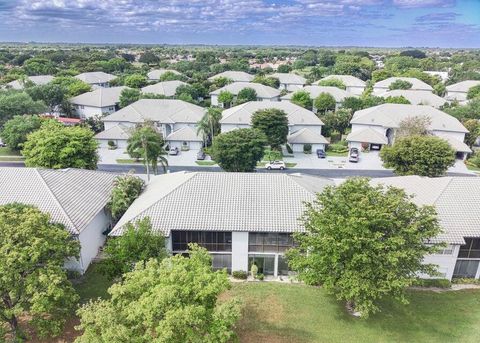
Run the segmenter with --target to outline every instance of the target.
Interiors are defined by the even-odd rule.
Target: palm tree
[[[168,165],[168,162],[165,156],[166,152],[164,148],[165,143],[161,134],[157,132],[152,123],[146,123],[135,128],[127,142],[128,142],[127,151],[132,158],[138,158],[143,157],[143,162],[146,168],[147,178],[149,181],[150,177],[150,166],[152,169],[154,174],[156,174],[158,170],[158,164],[160,164],[165,172]]]
[[[204,141],[204,146],[210,145],[213,140],[213,137],[220,133],[220,121],[222,114],[220,109],[211,107],[207,111],[200,121],[199,120],[198,126],[197,133],[202,133]]]

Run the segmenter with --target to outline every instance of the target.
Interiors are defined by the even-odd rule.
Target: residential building
[[[267,75],[267,77],[271,77],[276,78],[279,80],[280,84],[279,89],[284,90],[291,91],[295,91],[303,87],[306,83],[306,79],[303,77],[299,75],[292,73],[273,73],[275,74]]]
[[[280,101],[280,90],[258,83],[235,82],[227,85],[210,93],[211,99],[211,104],[214,106],[218,106],[223,107],[223,104],[218,102],[218,97],[221,92],[226,91],[231,93],[234,97],[234,103],[238,94],[241,90],[246,88],[250,88],[254,89],[257,95],[257,101],[267,101],[271,102]]]
[[[79,259],[66,261],[66,268],[84,273],[92,261],[97,255],[105,240],[104,232],[111,228],[111,220],[109,212],[106,208],[114,182],[115,174],[102,172],[78,169],[52,170],[37,168],[24,168],[0,167],[0,205],[3,205],[16,202],[34,206],[51,216],[51,221],[63,224],[74,239],[79,241],[81,247]]]
[[[117,78],[116,77],[116,76],[103,72],[87,72],[75,76],[75,79],[76,78],[90,85],[94,88],[97,88],[102,87],[106,88],[110,87],[110,82]]]
[[[25,83],[31,82],[35,85],[44,85],[50,82],[54,79],[54,76],[50,75],[39,75],[37,76],[28,76],[24,79],[18,79],[10,82],[6,84],[6,87],[9,88],[19,90],[24,89],[25,85]]]
[[[400,80],[408,82],[412,84],[411,90],[415,90],[428,91],[433,92],[433,88],[426,83],[416,78],[406,77],[391,77],[384,80],[378,82],[374,84],[373,89],[373,94],[378,95],[382,94],[390,90],[390,85],[396,81]]]
[[[225,78],[233,81],[234,82],[252,82],[254,78],[254,76],[245,72],[241,71],[227,71],[220,73],[208,78],[208,80],[213,81],[218,78]]]
[[[329,143],[322,135],[322,130],[323,122],[311,111],[287,101],[277,102],[266,102],[252,101],[224,110],[220,122],[222,132],[226,132],[240,128],[247,128],[251,127],[251,119],[254,113],[259,110],[270,109],[272,108],[284,111],[288,119],[289,135],[287,140],[294,152],[303,152],[303,148],[305,144],[311,144],[313,152],[317,149],[325,149],[325,145]]]
[[[335,80],[340,80],[346,86],[345,90],[349,93],[356,95],[362,95],[366,87],[366,82],[356,77],[349,75],[330,75],[326,77],[325,77],[318,81],[317,81],[312,85],[318,85],[321,81],[334,79]]]
[[[177,80],[173,80],[171,81],[167,81],[159,82],[155,84],[143,87],[141,90],[143,94],[152,93],[150,94],[160,95],[168,97],[172,97],[176,95],[176,89],[180,86],[187,86],[188,84],[182,81]]]
[[[290,101],[294,93],[300,91],[304,91],[310,94],[310,99],[315,100],[320,94],[325,93],[332,95],[335,100],[336,104],[336,109],[340,108],[345,98],[350,97],[359,97],[356,95],[348,92],[342,89],[336,87],[312,85],[313,86],[306,86],[292,93],[287,94],[281,97],[281,101]],[[313,103],[313,112],[318,112]]]
[[[450,101],[457,101],[462,104],[464,104],[468,101],[467,96],[470,88],[480,85],[480,80],[469,80],[465,81],[450,85],[446,87],[446,99]]]
[[[142,194],[133,203],[111,232],[111,236],[121,235],[127,223],[134,222],[146,217],[150,218],[153,230],[166,236],[169,250],[176,254],[186,253],[188,243],[197,243],[207,249],[213,257],[213,267],[217,269],[226,268],[229,272],[239,270],[248,271],[253,263],[257,264],[260,273],[277,276],[288,275],[289,271],[284,255],[285,251],[294,245],[291,233],[304,231],[300,218],[306,208],[304,202],[314,201],[316,192],[321,192],[325,186],[334,185],[332,180],[296,174],[177,172],[153,177]]]
[[[101,116],[113,113],[114,112],[119,109],[120,96],[123,90],[129,88],[124,86],[119,87],[103,88],[98,88],[90,92],[84,93],[70,99],[70,103],[72,103],[78,116],[83,119],[97,116]]]
[[[395,141],[395,132],[399,127],[400,123],[407,118],[420,117],[425,117],[429,118],[430,122],[428,129],[431,134],[447,140],[457,153],[457,158],[461,159],[465,159],[467,154],[471,152],[470,148],[464,143],[465,135],[468,131],[457,119],[431,106],[419,105],[393,104],[383,104],[355,112],[351,121],[352,128],[351,133],[346,137],[350,147],[355,147],[360,148],[363,143],[375,146],[376,149],[378,145],[391,144]]]
[[[137,125],[149,121],[153,122],[156,128],[168,142],[168,137],[174,132],[185,127],[189,127],[196,132],[197,124],[205,113],[205,109],[199,106],[184,101],[173,99],[141,99],[101,119],[105,125],[105,130],[95,136],[102,146],[110,140],[116,141],[118,146],[125,146],[130,132],[129,128],[133,128]],[[198,149],[198,136],[192,141],[182,141],[182,145],[186,148],[194,149]],[[185,137],[187,131],[182,131],[182,137]],[[174,138],[179,138],[177,134]]]
[[[160,81],[161,77],[166,73],[172,73],[176,75],[182,75],[182,74],[175,70],[171,69],[156,69],[147,73],[147,76],[150,81]]]
[[[426,105],[431,106],[435,108],[439,108],[445,105],[447,102],[445,99],[429,91],[411,90],[392,90],[379,95],[379,96],[384,98],[393,97],[399,97],[401,96],[408,100],[412,105]]]
[[[447,71],[425,71],[423,72],[431,76],[438,77],[441,81],[445,83],[449,78],[449,72]]]

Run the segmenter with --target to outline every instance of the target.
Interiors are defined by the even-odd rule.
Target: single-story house
[[[433,92],[433,88],[426,83],[416,78],[406,77],[391,77],[384,80],[378,82],[374,84],[373,89],[373,94],[378,95],[382,94],[390,90],[390,85],[395,82],[399,80],[408,82],[412,84],[411,90],[415,90],[428,91]]]
[[[181,100],[171,99],[141,99],[103,118],[105,130],[96,136],[102,146],[107,140],[115,140],[119,147],[126,146],[126,141],[128,138],[128,132],[127,128],[133,128],[138,124],[148,121],[152,121],[157,129],[165,139],[174,132],[185,127],[189,127],[196,131],[197,124],[205,114],[205,109],[201,107]],[[196,138],[191,141],[186,141],[186,145],[193,149],[198,146],[198,142]],[[123,125],[115,129],[112,128],[119,125]]]
[[[401,96],[408,100],[412,105],[426,105],[434,107],[439,108],[446,104],[447,102],[445,99],[429,91],[411,90],[392,90],[379,95],[379,96],[384,98],[393,97],[399,97]]]
[[[120,101],[120,96],[123,90],[129,88],[124,86],[119,87],[103,88],[98,88],[90,92],[84,93],[70,99],[70,103],[73,104],[77,114],[81,118],[90,118],[90,117],[106,115],[114,112],[119,109],[118,105]]]
[[[349,93],[356,95],[362,95],[366,87],[366,82],[356,77],[349,75],[330,75],[326,77],[325,77],[320,80],[313,83],[313,85],[318,85],[321,81],[334,79],[335,80],[340,80],[346,86],[345,90]]]
[[[213,81],[218,78],[225,78],[231,80],[233,81],[231,82],[252,82],[254,78],[254,76],[245,72],[241,71],[226,71],[221,73],[220,73],[208,78],[208,80]]]
[[[110,87],[110,82],[117,78],[115,75],[110,74],[103,72],[86,72],[75,76],[75,79],[76,78],[90,85],[94,88],[97,88],[102,87],[106,88]]]
[[[259,110],[274,108],[285,112],[288,119],[289,135],[287,141],[295,152],[302,152],[304,144],[311,144],[313,152],[317,149],[324,149],[328,142],[322,135],[322,126],[325,124],[312,112],[302,107],[287,101],[277,102],[267,102],[251,101],[222,111],[222,118],[220,121],[222,132],[226,132],[240,128],[247,128],[251,127],[251,119],[254,113]]]
[[[260,273],[267,275],[288,275],[289,271],[284,255],[285,251],[293,245],[292,233],[305,230],[299,220],[305,209],[304,202],[314,200],[316,192],[321,192],[325,186],[334,184],[332,180],[296,174],[178,172],[153,177],[142,194],[133,203],[111,232],[111,236],[121,236],[126,224],[146,217],[150,218],[154,230],[164,235],[167,239],[169,250],[176,254],[185,253],[188,243],[196,243],[208,249],[213,258],[213,267],[217,269],[226,268],[229,272],[241,270],[248,271],[253,263],[257,264]]]
[[[37,168],[22,168],[0,167],[0,205],[16,202],[35,206],[45,213],[49,213],[52,221],[63,224],[73,238],[81,243],[80,259],[66,261],[66,268],[84,273],[92,261],[97,255],[105,240],[104,232],[111,228],[111,218],[109,212],[106,208],[114,182],[115,174],[102,172],[78,169],[52,170]]]
[[[145,94],[149,93],[158,95],[162,95],[168,97],[172,97],[176,95],[176,89],[180,86],[184,86],[188,85],[188,84],[182,81],[177,80],[173,80],[171,81],[167,81],[159,82],[155,84],[146,86],[141,89],[141,92]]]
[[[25,86],[24,82],[31,82],[35,85],[43,85],[47,84],[53,80],[55,76],[49,75],[38,75],[36,76],[27,76],[24,81],[24,79],[18,79],[10,82],[6,84],[6,87],[9,88],[19,90],[23,89]]]
[[[182,75],[182,74],[175,70],[169,69],[156,69],[147,73],[147,76],[150,81],[159,81],[164,74],[167,73],[172,73],[176,75]]]
[[[299,75],[292,73],[273,73],[275,74],[267,75],[267,77],[271,77],[276,78],[279,80],[280,84],[279,88],[282,89],[289,91],[295,91],[303,87],[306,83],[307,82],[305,78]]]
[[[480,85],[480,80],[469,80],[465,81],[450,85],[446,87],[446,94],[445,96],[447,100],[452,101],[457,101],[463,104],[467,102],[467,97],[469,89],[475,86]]]
[[[430,120],[429,132],[434,135],[443,138],[447,140],[457,152],[457,158],[464,159],[471,150],[464,142],[465,135],[469,131],[455,118],[431,106],[419,105],[393,104],[383,104],[355,112],[351,121],[352,128],[351,133],[346,137],[350,147],[355,147],[360,148],[363,143],[373,145],[378,149],[377,145],[393,144],[395,137],[395,132],[401,122],[407,118],[420,117],[428,117]],[[386,143],[381,143],[380,137],[386,138]],[[379,134],[371,132],[374,131]]]
[[[359,97],[356,95],[348,92],[342,89],[336,87],[328,86],[324,86],[313,85],[309,86],[306,86],[300,89],[299,89],[292,93],[287,94],[281,97],[281,101],[290,101],[294,93],[300,91],[304,91],[310,94],[310,99],[315,100],[320,94],[325,93],[332,95],[334,97],[336,104],[336,109],[340,108],[345,98],[350,97]],[[313,112],[317,113],[317,110],[313,105]]]
[[[241,90],[247,88],[251,88],[255,90],[257,95],[257,101],[266,101],[273,102],[280,101],[280,90],[258,83],[238,82],[234,82],[225,86],[210,93],[211,99],[211,104],[214,106],[218,106],[223,107],[223,104],[218,102],[218,97],[221,92],[226,91],[231,93],[234,97],[234,102],[236,101],[236,97]]]

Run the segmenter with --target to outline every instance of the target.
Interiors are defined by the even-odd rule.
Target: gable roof
[[[324,136],[321,135],[315,132],[314,132],[307,128],[303,128],[293,133],[287,137],[287,141],[291,144],[327,144],[329,143]]]
[[[197,123],[203,116],[205,112],[205,109],[201,107],[181,100],[171,99],[141,99],[101,119],[107,122],[122,122],[141,123],[148,120],[167,124],[182,123]]]
[[[115,77],[117,76],[103,72],[86,72],[75,76],[75,78],[79,79],[84,82],[88,84],[100,84],[107,83],[117,78]]]
[[[306,83],[306,79],[303,77],[299,75],[292,73],[273,73],[275,74],[267,75],[267,77],[271,77],[278,78],[281,84],[290,84],[303,85]]]
[[[468,93],[469,89],[475,86],[480,85],[480,80],[466,80],[468,81],[464,81],[447,86],[446,89],[449,92],[459,92]]]
[[[153,229],[168,236],[172,230],[286,232],[304,231],[299,219],[305,210],[304,202],[314,200],[316,192],[320,192],[326,185],[334,185],[332,180],[296,174],[232,173],[218,172],[214,173],[202,172],[178,172],[153,177],[142,194],[133,203],[111,232],[112,236],[121,235],[126,224],[150,216]]]
[[[251,118],[254,113],[259,110],[274,108],[284,111],[287,115],[289,125],[323,125],[323,122],[311,111],[290,102],[284,101],[280,102],[250,101],[231,108],[227,109],[222,112],[222,118],[220,121],[221,124],[251,124]]]
[[[54,170],[31,168],[22,168],[0,167],[0,205],[16,202],[33,205],[45,212],[50,213],[52,221],[62,223],[71,234],[77,235],[82,232],[99,212],[103,210],[108,202],[116,175],[111,173],[77,169]]]
[[[170,69],[156,69],[147,73],[147,75],[148,79],[153,80],[159,80],[164,73],[170,72],[177,75],[182,75],[178,71]]]
[[[79,95],[70,99],[70,102],[73,104],[100,108],[105,107],[114,106],[119,103],[120,99],[121,92],[129,87],[121,86],[120,87],[102,88],[98,88],[92,91],[85,93]]]
[[[350,142],[370,143],[377,144],[388,144],[388,139],[377,131],[369,127],[366,128],[352,132],[347,135],[346,140]]]
[[[108,140],[127,140],[131,136],[130,132],[132,128],[130,128],[121,124],[119,124],[114,126],[95,135],[95,139]]]
[[[384,88],[388,89],[391,84],[396,81],[399,80],[410,82],[412,85],[411,89],[414,90],[422,90],[433,91],[432,87],[426,83],[416,78],[406,77],[391,77],[384,80],[378,82],[374,84],[373,88]]]
[[[389,185],[404,189],[409,194],[414,195],[413,201],[419,205],[431,205],[435,206],[438,218],[444,232],[431,241],[438,242],[445,241],[451,244],[465,244],[464,237],[480,237],[480,178],[476,177],[452,177],[430,178],[415,176],[401,176],[386,178],[372,179],[372,184],[380,184]]]
[[[153,85],[146,86],[141,89],[142,93],[150,93],[154,94],[167,96],[170,97],[175,95],[176,94],[176,90],[179,86],[183,85],[187,85],[187,83],[177,80],[173,80],[171,81],[167,81],[159,82]]]
[[[258,98],[264,98],[268,99],[278,97],[280,94],[280,90],[261,84],[257,83],[238,82],[234,82],[210,93],[210,95],[219,95],[223,91],[228,91],[234,95],[238,95],[241,90],[245,88],[251,88],[255,90]]]
[[[402,96],[408,100],[413,105],[426,105],[438,108],[442,106],[446,103],[445,99],[429,91],[415,90],[391,90],[379,95],[381,97],[385,98]]]
[[[165,140],[168,141],[195,141],[202,142],[203,140],[197,133],[194,129],[189,126],[185,126],[185,127],[179,129],[175,131],[174,131],[167,136]]]
[[[309,93],[311,98],[313,99],[317,98],[320,94],[325,93],[332,95],[337,103],[341,102],[347,97],[358,97],[358,96],[339,88],[330,86],[322,86],[315,85],[311,86],[305,86],[297,91],[305,91]],[[291,93],[285,95],[285,96],[281,97],[282,100],[290,100],[295,92]]]
[[[356,77],[349,75],[330,75],[325,77],[320,80],[313,83],[314,85],[318,85],[320,81],[326,80],[337,79],[341,81],[348,87],[366,87],[366,82]]]
[[[215,75],[208,78],[208,80],[214,80],[221,77],[229,79],[233,81],[234,82],[249,82],[253,81],[254,77],[254,76],[245,72],[241,71],[226,71]]]
[[[426,116],[430,118],[431,122],[429,130],[449,131],[467,133],[468,131],[457,119],[437,109],[430,106],[399,104],[383,104],[355,112],[350,124],[376,125],[391,128],[398,128],[399,125],[404,119],[419,116]]]
[[[54,79],[54,76],[50,75],[38,75],[36,76],[28,76],[27,79],[36,85],[44,85],[50,82]],[[23,89],[24,85],[23,80],[19,79],[7,83],[7,87],[8,86],[14,89]]]

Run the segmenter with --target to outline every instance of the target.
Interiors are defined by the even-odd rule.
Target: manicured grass
[[[74,287],[79,295],[80,297],[80,302],[84,303],[91,299],[95,299],[99,297],[104,298],[108,298],[107,290],[114,282],[100,273],[98,264],[91,264],[86,273],[77,280],[74,281]]]
[[[454,291],[439,293],[428,291],[409,291],[410,305],[403,305],[390,300],[382,302],[382,312],[367,319],[359,319],[347,314],[343,304],[320,288],[306,286],[298,284],[284,284],[269,282],[259,283],[235,283],[226,296],[236,296],[244,301],[243,315],[236,329],[241,342],[275,342],[279,343],[294,342],[423,342],[478,342],[478,333],[480,329],[480,291],[476,290]]]
[[[0,161],[8,162],[23,161],[24,159],[23,157],[19,156],[0,156]]]
[[[203,166],[211,166],[216,165],[216,162],[214,161],[207,161],[201,160],[197,160],[194,162],[198,165]]]
[[[13,150],[12,150],[8,147],[0,147],[0,156],[21,156],[20,152]]]
[[[120,164],[142,164],[142,160],[128,159],[116,159],[116,162]]]
[[[344,152],[338,152],[328,151],[326,152],[327,158],[330,157],[347,157],[348,155],[348,151]]]
[[[473,164],[466,163],[467,169],[475,172],[480,172],[480,168],[472,165]]]

